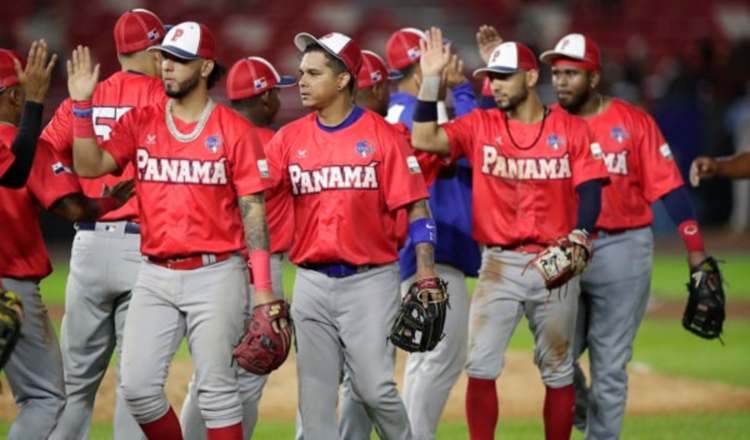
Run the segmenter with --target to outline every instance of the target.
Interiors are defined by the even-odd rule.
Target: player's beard
[[[192,76],[186,80],[179,82],[173,83],[177,86],[176,90],[170,90],[170,88],[165,85],[165,92],[168,97],[176,99],[180,99],[185,97],[193,90],[198,86],[200,79],[200,70],[196,70]]]
[[[511,111],[515,110],[518,106],[528,98],[528,89],[523,88],[519,93],[513,96],[508,97],[506,102],[497,102],[497,105],[500,110],[506,111]]]
[[[565,110],[570,113],[577,114],[583,105],[590,99],[591,95],[590,88],[588,88],[582,92],[578,94],[571,94],[569,99],[562,100],[558,96],[558,102],[561,107]]]

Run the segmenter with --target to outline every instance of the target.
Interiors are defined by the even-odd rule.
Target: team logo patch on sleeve
[[[257,161],[257,166],[260,174],[262,178],[268,178],[269,176],[269,170],[268,166],[267,161],[266,159],[261,159]]]
[[[367,140],[363,140],[355,143],[355,149],[358,155],[364,158],[374,153],[376,148],[370,144]]]
[[[421,169],[419,164],[418,161],[415,156],[408,156],[406,160],[407,166],[411,174],[417,174],[421,173]]]
[[[206,138],[205,145],[210,152],[215,153],[221,148],[223,143],[220,137],[216,135],[211,135]]]
[[[659,149],[660,152],[663,157],[669,160],[673,160],[673,157],[669,144],[665,143],[660,146]]]
[[[602,159],[603,157],[603,153],[600,144],[596,142],[590,144],[590,149],[592,154],[595,159]]]
[[[67,166],[66,166],[61,162],[55,162],[51,167],[52,171],[54,175],[59,175],[64,173],[68,173],[72,174],[73,172],[71,168]]]

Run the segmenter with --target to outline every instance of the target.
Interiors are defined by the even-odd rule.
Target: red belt
[[[196,254],[185,256],[166,258],[152,257],[148,257],[148,260],[152,263],[166,268],[178,270],[190,270],[199,268],[227,260],[233,255],[233,252],[224,252],[226,253],[214,254]]]
[[[502,251],[507,251],[523,253],[538,253],[549,247],[544,245],[536,243],[520,243],[522,244],[499,245],[495,247],[499,247]]]

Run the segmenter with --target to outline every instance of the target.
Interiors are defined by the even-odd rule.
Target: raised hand
[[[48,61],[48,46],[46,40],[42,39],[33,42],[30,48],[25,68],[23,70],[20,62],[14,58],[14,66],[20,83],[25,95],[26,100],[39,103],[43,103],[50,86],[52,71],[57,60],[57,55],[53,54]]]
[[[420,40],[420,47],[421,55],[420,64],[423,76],[435,76],[440,75],[443,69],[450,62],[450,53],[449,46],[443,44],[443,38],[441,28],[433,27],[426,32],[426,40]]]
[[[463,61],[455,54],[450,57],[450,60],[444,70],[444,75],[446,86],[449,88],[468,82],[468,81],[464,73],[464,68]]]
[[[66,65],[68,76],[68,88],[71,99],[75,101],[85,101],[90,99],[98,82],[100,66],[97,64],[92,67],[92,62],[89,48],[80,45],[73,51],[71,59],[67,61]]]
[[[495,28],[489,25],[481,25],[476,35],[477,45],[481,59],[487,64],[494,49],[503,42],[503,40]]]
[[[689,178],[691,185],[695,187],[699,186],[701,179],[713,177],[716,173],[718,166],[715,159],[710,157],[702,156],[694,160],[690,168]]]
[[[105,190],[105,196],[110,196],[117,200],[119,205],[122,206],[135,194],[134,187],[135,183],[133,178],[128,180],[120,181],[115,186],[110,189]]]

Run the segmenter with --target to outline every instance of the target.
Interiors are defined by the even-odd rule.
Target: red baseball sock
[[[574,415],[575,403],[575,390],[573,385],[569,385],[561,388],[554,388],[546,387],[545,401],[543,415],[544,413],[545,436],[546,440],[569,440],[571,436]]]
[[[243,440],[243,431],[241,422],[237,424],[220,428],[207,428],[207,436],[208,440]]]
[[[498,420],[498,397],[494,380],[479,379],[469,377],[468,382],[465,407],[470,437],[471,440],[490,440],[494,439],[494,433]]]
[[[182,440],[183,438],[179,422],[172,408],[170,407],[167,413],[160,418],[148,423],[140,424],[141,429],[149,440]]]

